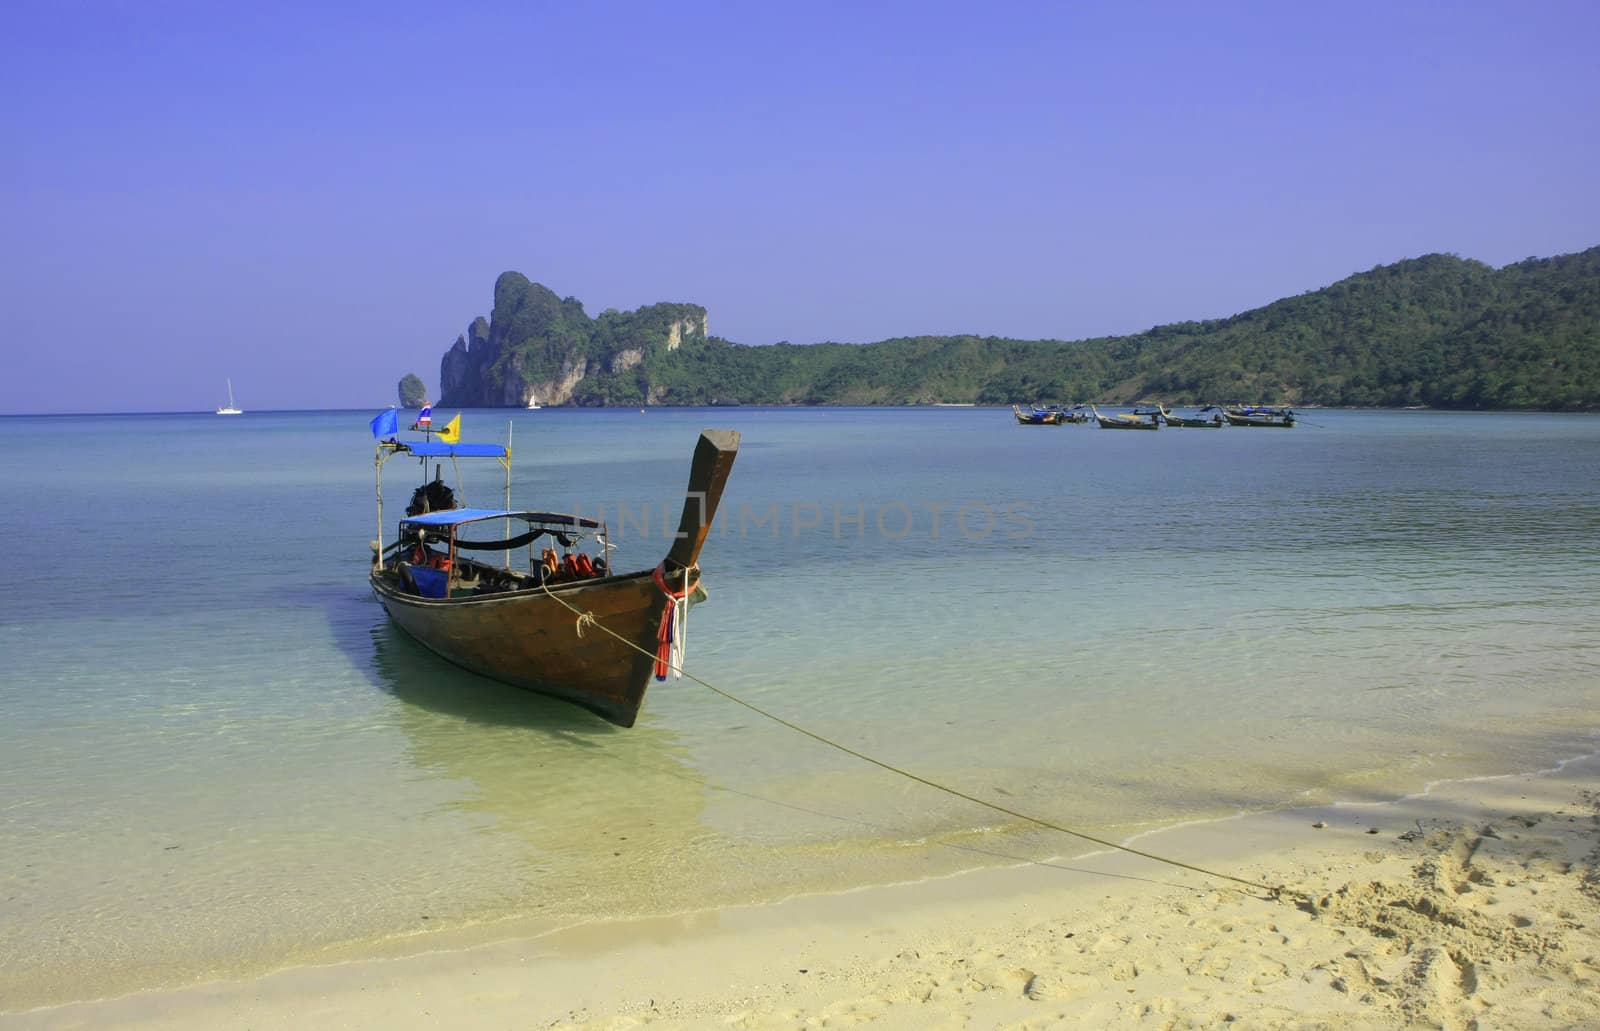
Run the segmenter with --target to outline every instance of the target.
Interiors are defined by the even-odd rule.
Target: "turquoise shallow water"
[[[465,413],[467,437],[500,439],[515,420],[515,503],[607,515],[627,567],[659,559],[701,427],[736,427],[745,441],[703,562],[712,596],[689,620],[691,671],[790,720],[972,793],[1100,834],[1311,800],[1388,798],[1442,778],[1533,769],[1595,748],[1600,672],[1600,418],[1576,416],[1320,411],[1298,429],[1111,433],[1088,427],[1016,427],[1004,409],[719,409]],[[5,517],[14,549],[0,620],[0,1011],[253,971],[380,948],[426,947],[454,929],[538,927],[933,875],[1002,859],[969,849],[1043,858],[1076,848],[827,750],[683,680],[654,686],[633,730],[455,671],[390,627],[363,583],[374,523],[369,413],[253,413],[232,420],[200,415],[4,419],[11,471],[24,496]],[[468,501],[497,505],[501,475],[493,465],[468,479]],[[407,473],[390,465],[388,500],[403,501]]]

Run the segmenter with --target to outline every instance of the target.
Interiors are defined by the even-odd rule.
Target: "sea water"
[[[683,679],[654,684],[632,730],[452,668],[392,626],[365,586],[376,494],[368,411],[4,418],[11,488],[0,631],[0,1011],[621,916],[680,912],[1077,853],[1077,843],[889,773],[779,725],[758,710],[963,792],[1101,836],[1306,802],[1389,799],[1441,779],[1532,770],[1596,749],[1600,657],[1600,417],[1562,415],[1309,411],[1297,428],[1105,432],[1092,426],[1020,427],[1007,409],[717,409],[466,411],[466,438],[514,443],[513,505],[603,516],[625,568],[651,568],[667,548],[699,429],[737,428],[744,440],[702,561],[711,595],[687,624],[688,670],[755,709]],[[400,459],[385,468],[386,538],[423,471]],[[503,504],[504,471],[486,461],[461,470],[469,504]]]

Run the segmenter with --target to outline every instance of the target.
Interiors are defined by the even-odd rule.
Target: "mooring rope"
[[[1232,882],[1268,892],[1274,898],[1285,896],[1303,899],[1309,897],[1282,885],[1267,884],[1138,849],[1061,825],[967,793],[871,756],[805,728],[726,691],[675,665],[674,671],[719,696],[784,727],[874,766],[949,795],[1032,824],[1115,850],[1213,878]],[[658,656],[619,634],[588,613],[552,593],[547,584],[540,584],[545,594],[579,617],[577,623],[580,635],[584,625],[596,627],[626,646],[653,660]]]

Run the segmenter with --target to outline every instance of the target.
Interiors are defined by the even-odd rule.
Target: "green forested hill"
[[[1160,326],[1138,335],[1067,342],[967,336],[898,338],[870,344],[744,346],[706,335],[705,310],[693,305],[662,305],[589,319],[575,298],[564,299],[512,272],[500,277],[492,321],[479,319],[444,360],[445,404],[518,404],[531,386],[549,403],[613,404],[799,403],[806,404],[900,404],[938,401],[1045,402],[1164,400],[1171,404],[1253,401],[1298,404],[1574,409],[1600,408],[1600,252],[1600,246],[1577,254],[1523,261],[1500,269],[1457,257],[1431,254],[1355,275],[1332,285],[1228,318]],[[530,306],[548,317],[528,318]]]
[[[1479,408],[1571,408],[1600,406],[1600,247],[1579,254],[1517,263],[1497,271],[1479,263],[1438,254],[1375,269],[1321,289],[1224,320],[1162,327],[1136,338],[1126,382],[1141,392],[1191,399],[1257,396],[1340,405],[1425,405]]]

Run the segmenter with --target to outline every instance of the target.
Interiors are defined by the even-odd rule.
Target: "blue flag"
[[[398,422],[396,410],[392,408],[381,413],[372,419],[370,425],[375,438],[381,440],[387,437],[395,437],[398,432]]]

